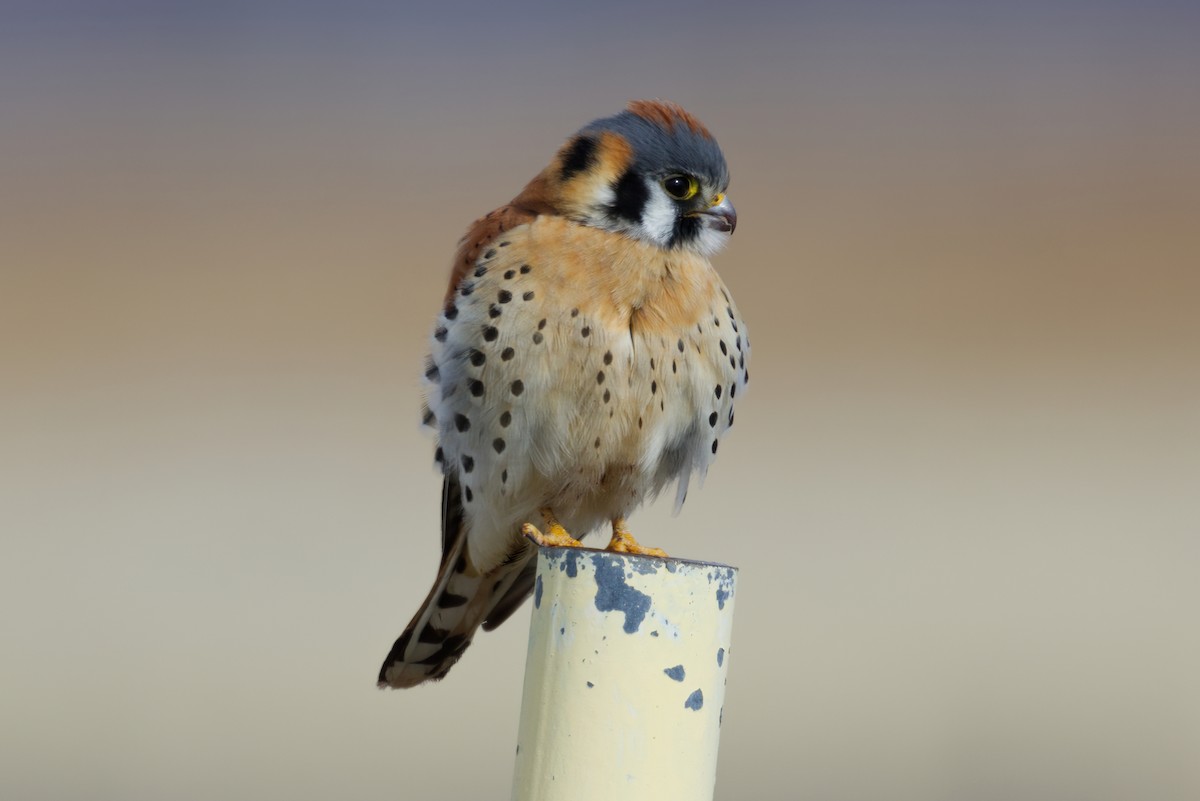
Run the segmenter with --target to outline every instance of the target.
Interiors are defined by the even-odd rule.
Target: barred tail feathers
[[[467,539],[457,481],[448,476],[443,488],[443,553],[438,575],[428,595],[383,662],[378,678],[379,687],[407,688],[443,678],[460,658],[471,642],[478,628],[499,608],[510,615],[514,591],[525,597],[529,588],[513,586],[524,583],[527,563],[532,563],[533,551],[506,562],[486,573],[474,573],[467,552]]]

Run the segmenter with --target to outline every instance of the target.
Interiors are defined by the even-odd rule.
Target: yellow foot
[[[583,547],[581,542],[570,535],[556,518],[550,509],[542,509],[541,514],[547,526],[547,532],[544,534],[531,524],[527,523],[522,526],[521,531],[523,535],[541,547]]]
[[[626,527],[624,520],[619,519],[613,521],[613,531],[611,540],[606,549],[610,551],[638,555],[661,557],[668,557],[667,553],[663,549],[646,547],[639,544]]]

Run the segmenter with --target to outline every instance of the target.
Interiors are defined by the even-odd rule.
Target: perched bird
[[[750,341],[730,294],[708,260],[733,233],[738,218],[727,196],[728,168],[717,142],[698,120],[674,103],[640,100],[620,113],[588,123],[564,144],[552,160],[510,203],[475,221],[459,245],[425,370],[425,423],[437,432],[436,463],[443,473],[442,556],[437,578],[423,604],[391,649],[379,672],[379,686],[408,687],[444,677],[470,643],[478,627],[491,630],[508,618],[532,591],[537,543],[578,546],[576,536],[610,524],[612,551],[666,556],[636,543],[624,521],[637,506],[677,481],[677,508],[683,502],[691,473],[705,474],[734,418],[734,400],[746,388]],[[540,516],[545,532],[532,525]]]

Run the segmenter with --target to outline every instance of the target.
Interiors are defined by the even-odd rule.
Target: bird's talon
[[[637,542],[628,530],[614,528],[613,535],[606,549],[613,552],[624,553],[635,555],[649,556],[667,558],[668,554],[663,549],[643,546]]]
[[[522,525],[521,531],[522,535],[540,547],[583,547],[580,541],[572,537],[560,526],[549,528],[545,535],[531,524],[527,523]]]

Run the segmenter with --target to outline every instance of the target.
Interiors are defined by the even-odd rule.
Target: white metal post
[[[588,549],[547,547],[540,549],[528,650],[512,797],[513,801],[712,801],[731,634],[737,569],[717,564],[637,556]]]

